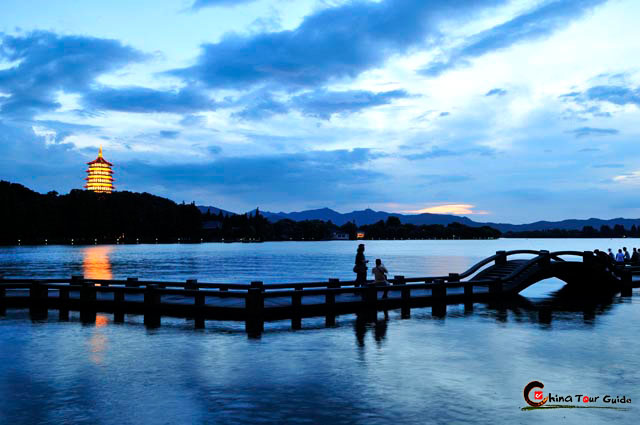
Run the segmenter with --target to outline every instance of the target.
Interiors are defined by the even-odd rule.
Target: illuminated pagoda
[[[85,179],[87,182],[84,188],[98,193],[111,193],[114,189],[113,182],[114,180],[112,176],[113,172],[112,169],[113,164],[105,160],[102,153],[102,147],[100,147],[98,157],[94,160],[87,163],[90,167],[86,170],[88,175]]]

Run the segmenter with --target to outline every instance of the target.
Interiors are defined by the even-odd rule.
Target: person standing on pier
[[[611,259],[611,260],[615,261],[615,257],[614,253],[613,253],[611,248],[608,248],[608,254]]]
[[[618,253],[616,255],[615,259],[616,263],[624,263],[625,259],[624,258],[624,254],[623,254],[621,249],[618,249]]]
[[[623,247],[624,256],[624,260],[625,262],[629,262],[630,260],[630,255],[627,249],[627,247]]]
[[[376,259],[376,266],[372,270],[375,278],[374,283],[375,286],[389,286],[387,279],[388,269],[387,271],[386,267],[382,264],[381,259]],[[381,298],[386,299],[388,296],[388,291],[386,288]]]
[[[637,249],[638,248],[633,248],[633,252],[631,258],[631,263],[633,264],[637,264],[640,260],[640,254]]]
[[[366,260],[364,254],[365,248],[365,244],[359,244],[357,249],[357,253],[355,259],[355,265],[353,270],[356,274],[356,280],[355,287],[363,286],[366,284],[367,274],[367,266],[368,260]]]

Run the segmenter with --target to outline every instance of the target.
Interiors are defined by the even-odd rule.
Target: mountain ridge
[[[633,225],[640,226],[640,219],[619,218],[607,219],[592,218],[586,219],[568,219],[557,221],[540,220],[535,222],[520,224],[485,222],[477,222],[465,216],[426,213],[418,214],[405,214],[376,211],[371,209],[357,210],[347,213],[341,213],[326,207],[317,209],[289,212],[278,212],[260,211],[269,221],[276,221],[284,219],[289,219],[295,221],[314,220],[331,221],[335,224],[340,226],[348,222],[355,221],[357,225],[366,225],[375,223],[381,220],[385,220],[391,216],[399,218],[401,222],[406,224],[423,225],[439,224],[446,225],[455,222],[474,227],[489,226],[502,232],[541,231],[554,229],[573,230],[580,230],[585,226],[591,226],[597,229],[604,225],[611,227],[619,225],[629,228]],[[207,208],[219,210],[215,207],[198,206],[202,212],[206,212]],[[248,213],[255,213],[254,209]]]

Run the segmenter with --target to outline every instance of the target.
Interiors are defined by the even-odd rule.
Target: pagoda
[[[85,179],[87,182],[84,188],[98,193],[111,193],[114,189],[113,182],[114,180],[112,176],[113,173],[112,168],[113,164],[107,161],[103,158],[102,147],[100,147],[98,157],[94,160],[87,163],[89,167],[87,170],[87,176]]]

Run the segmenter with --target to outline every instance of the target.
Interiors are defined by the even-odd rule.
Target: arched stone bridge
[[[599,288],[606,287],[616,290],[631,283],[631,273],[622,266],[615,264],[605,253],[598,251],[559,251],[555,252],[528,250],[517,250],[513,251],[498,251],[495,255],[483,260],[458,276],[460,280],[465,279],[469,281],[497,281],[502,282],[502,294],[515,294],[540,281],[550,278],[557,278],[571,285],[581,285],[581,289],[586,287]],[[523,254],[533,255],[531,259],[511,258]]]

